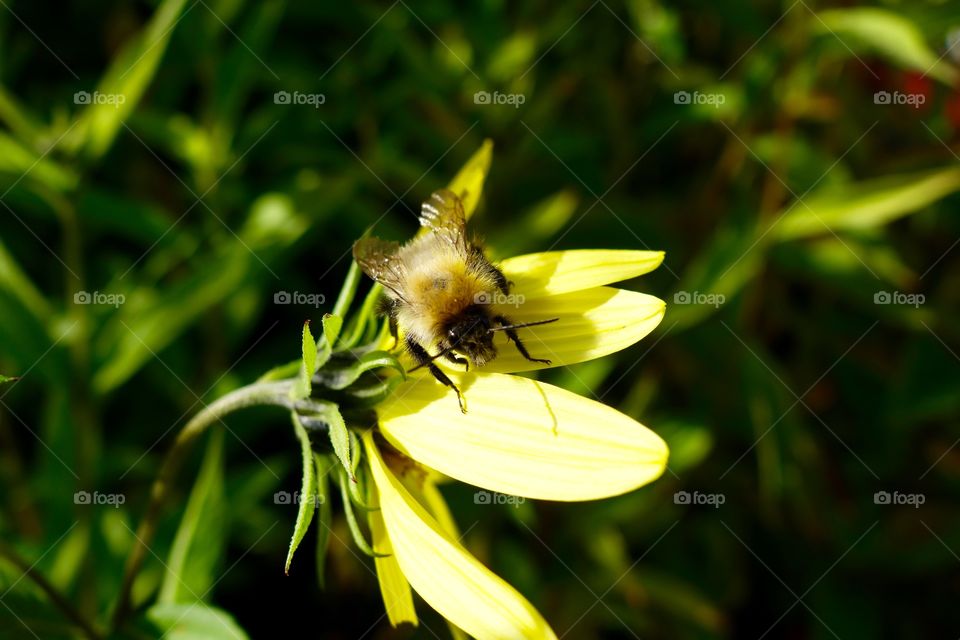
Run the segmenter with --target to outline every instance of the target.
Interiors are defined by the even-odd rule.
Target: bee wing
[[[398,257],[399,243],[372,237],[365,237],[355,242],[352,253],[357,263],[366,275],[390,290],[400,298],[405,300],[404,291],[405,272],[402,262]]]
[[[437,238],[464,252],[469,249],[465,230],[466,222],[462,202],[456,194],[447,189],[441,189],[432,193],[429,199],[422,204],[419,220],[422,226],[431,230]]]

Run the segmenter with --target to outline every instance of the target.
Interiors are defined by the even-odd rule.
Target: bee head
[[[496,350],[493,343],[493,334],[490,330],[491,323],[488,313],[478,306],[471,306],[450,320],[444,330],[442,342],[444,347],[449,347],[458,351],[465,355],[477,366],[482,366],[496,356]]]

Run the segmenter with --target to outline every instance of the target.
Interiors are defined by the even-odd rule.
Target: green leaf
[[[762,264],[766,245],[769,241],[769,233],[765,238],[759,230],[756,237],[735,227],[728,227],[717,233],[708,248],[695,258],[685,273],[677,291],[667,299],[668,307],[665,321],[668,327],[675,323],[680,330],[697,324],[713,314],[724,304],[728,304],[748,283],[753,281]]]
[[[957,71],[928,46],[919,28],[901,14],[884,9],[867,7],[836,9],[820,12],[813,22],[814,28],[818,31],[834,35],[844,43],[844,50],[849,46],[855,53],[868,54],[877,54],[902,67],[915,70],[938,79],[949,85],[954,84],[958,77]]]
[[[302,365],[300,369],[299,375],[290,392],[291,397],[295,399],[301,399],[309,397],[311,393],[312,377],[316,370],[317,352],[317,344],[310,330],[310,321],[308,320],[303,324],[301,349],[302,351]]]
[[[334,306],[332,314],[343,318],[346,314],[355,296],[362,274],[356,261],[352,260],[350,266],[348,273]]]
[[[303,363],[301,358],[272,368],[258,378],[257,382],[286,379],[298,375],[302,368]]]
[[[341,492],[341,497],[344,509],[345,518],[354,541],[358,548],[366,555],[370,557],[386,557],[390,554],[385,554],[377,553],[367,541],[360,526],[355,514],[347,485],[351,480],[347,478],[346,472],[342,469],[338,469],[338,482]]]
[[[87,105],[79,117],[72,141],[75,147],[82,147],[88,156],[95,158],[100,156],[109,148],[122,124],[130,117],[153,78],[157,70],[186,0],[165,0],[159,7],[144,30],[127,43],[116,57],[94,92],[86,93]],[[93,100],[95,96],[104,96],[102,101]]]
[[[301,487],[299,497],[298,511],[293,534],[289,547],[284,569],[285,574],[288,574],[294,553],[305,535],[313,518],[316,504],[316,470],[314,462],[314,457],[310,442],[309,435],[300,422],[298,416],[293,412],[292,417],[295,432],[301,446],[303,470]]]
[[[73,172],[61,166],[49,156],[40,154],[3,133],[0,133],[0,174],[8,176],[19,184],[20,179],[29,174],[29,180],[37,182],[55,191],[67,191],[75,187],[79,180],[78,176]]]
[[[804,200],[791,205],[773,231],[779,240],[790,240],[827,233],[831,230],[867,229],[883,225],[908,214],[921,210],[940,199],[960,189],[960,168],[952,167],[908,175],[893,176],[832,188],[817,192]]]
[[[330,470],[336,463],[325,456],[315,455],[315,461],[317,472],[316,484],[319,503],[319,524],[317,528],[316,557],[316,568],[318,581],[322,589],[325,587],[325,570],[326,560],[332,528],[332,507],[330,503],[330,497],[329,482],[327,476]]]
[[[158,598],[159,603],[191,603],[201,601],[215,583],[218,576],[216,569],[220,561],[226,542],[228,512],[225,504],[223,449],[224,431],[215,429],[211,435],[199,473],[190,495],[171,548],[166,565],[167,569]]]
[[[332,352],[332,348],[339,336],[343,323],[343,318],[335,314],[324,314],[322,319],[323,333],[323,340],[326,346],[324,347],[328,358]],[[317,365],[322,366],[326,363],[325,359],[323,363]]]
[[[353,479],[355,478],[352,466],[351,443],[349,432],[337,406],[331,403],[328,410],[324,417],[329,425],[329,436],[334,452],[346,473]]]
[[[513,256],[535,250],[567,225],[575,212],[579,203],[579,197],[573,189],[564,189],[536,203],[521,213],[514,229],[504,229],[495,235],[489,235],[489,247],[496,257]],[[523,229],[523,233],[516,233],[515,228]]]
[[[105,323],[95,341],[94,354],[103,358],[103,363],[94,375],[93,386],[99,392],[106,392],[121,384],[148,362],[152,360],[194,322],[211,308],[228,299],[247,283],[253,258],[243,246],[236,246],[220,255],[216,255],[196,267],[193,275],[159,292],[145,291],[131,292],[117,313],[112,314]]]
[[[152,606],[146,613],[146,618],[162,633],[165,640],[248,640],[248,636],[229,614],[219,609],[205,605],[191,604],[171,604],[165,603]]]
[[[3,243],[0,240],[0,288],[8,290],[37,320],[46,320],[52,313],[49,304],[39,289],[32,281]]]
[[[343,348],[352,348],[358,344],[366,331],[371,320],[375,320],[375,308],[382,295],[383,288],[379,283],[375,283],[371,288],[364,300],[359,311],[353,315],[350,330],[347,336],[345,336],[340,346]]]
[[[338,358],[336,363],[332,362],[318,373],[318,378],[323,385],[331,389],[340,390],[349,387],[365,372],[376,368],[385,367],[390,368],[405,376],[406,372],[396,356],[384,351],[377,350],[369,352],[358,357],[354,355],[345,355]],[[348,358],[353,358],[352,362],[345,361]]]

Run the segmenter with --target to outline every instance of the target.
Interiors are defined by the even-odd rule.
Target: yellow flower
[[[462,415],[454,392],[423,372],[414,373],[377,407],[377,433],[366,431],[363,441],[379,508],[368,515],[379,581],[390,623],[418,623],[410,587],[461,631],[477,638],[555,638],[553,631],[534,607],[518,592],[486,568],[460,544],[456,526],[434,481],[445,475],[489,491],[535,499],[570,501],[599,499],[629,492],[661,476],[669,453],[662,439],[640,423],[608,406],[548,384],[508,373],[543,368],[508,349],[501,334],[497,358],[480,370],[464,373],[448,366],[447,371],[467,399],[468,412]],[[549,366],[562,366],[600,357],[630,346],[651,332],[662,319],[666,304],[653,296],[604,286],[649,272],[662,263],[662,252],[583,250],[531,254],[504,260],[500,265],[522,303],[505,311],[515,323],[558,317],[560,321],[523,330],[525,341],[532,354],[552,361]],[[464,197],[467,216],[475,209],[490,160],[491,148],[487,142],[448,187]]]

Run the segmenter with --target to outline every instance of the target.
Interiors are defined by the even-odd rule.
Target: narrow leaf
[[[283,572],[288,573],[294,553],[308,529],[314,515],[316,500],[316,472],[313,454],[308,433],[301,424],[296,414],[291,414],[295,432],[301,446],[303,469],[297,516],[293,535],[290,544]]]
[[[376,552],[371,545],[367,542],[356,517],[348,491],[347,486],[349,482],[344,471],[341,468],[338,472],[338,483],[340,487],[345,516],[350,531],[354,541],[358,548],[365,554],[371,557],[382,557],[383,554]]]
[[[107,150],[124,122],[128,120],[155,75],[168,43],[185,4],[185,0],[165,0],[156,11],[145,29],[128,43],[115,58],[96,90],[92,92],[78,92],[74,98],[77,103],[86,106],[78,121],[76,142],[84,146],[91,157],[99,157]]]
[[[301,349],[302,351],[302,365],[299,376],[289,394],[295,399],[300,399],[309,397],[311,393],[311,382],[313,374],[316,370],[317,354],[317,344],[310,330],[310,321],[308,320],[303,324]]]
[[[347,427],[336,405],[331,405],[330,409],[324,417],[329,425],[329,436],[336,455],[346,473],[350,476],[351,480],[355,480],[355,478],[352,466],[351,441]]]
[[[151,607],[146,613],[146,617],[160,632],[155,637],[162,637],[166,640],[247,640],[249,637],[230,615],[222,610],[210,606],[191,604],[158,604]]]
[[[367,353],[359,357],[349,356],[352,360],[344,363],[346,356],[335,366],[331,365],[319,372],[319,379],[323,385],[329,388],[339,390],[349,387],[365,372],[376,368],[385,367],[393,369],[403,376],[406,372],[397,357],[387,352],[378,350]]]
[[[316,455],[315,462],[317,473],[316,483],[319,506],[319,524],[317,528],[316,563],[317,578],[321,588],[325,588],[325,570],[326,560],[332,528],[332,508],[330,502],[330,490],[327,476],[331,468],[336,464],[327,457]]]
[[[880,226],[910,213],[921,210],[940,199],[960,189],[960,168],[952,167],[915,174],[886,177],[822,191],[810,196],[802,203],[794,203],[775,228],[777,239],[789,240],[827,233],[831,230],[867,229]]]
[[[814,28],[840,39],[845,49],[860,53],[877,54],[902,67],[914,70],[938,79],[951,86],[958,78],[957,71],[932,49],[927,44],[923,34],[916,24],[898,12],[872,7],[857,7],[827,10],[819,13],[813,23]]]
[[[315,370],[323,367],[327,363],[333,352],[333,347],[336,343],[343,323],[342,317],[331,314],[324,314],[322,321],[323,334],[317,343],[317,348],[318,352]]]
[[[167,570],[158,597],[159,603],[193,603],[199,600],[198,594],[206,594],[215,582],[218,575],[216,570],[225,546],[227,532],[224,485],[223,446],[224,435],[222,430],[215,430],[212,434],[196,481],[191,492],[166,563]]]
[[[333,308],[332,314],[341,318],[345,316],[355,296],[362,274],[359,267],[355,261],[351,261],[347,276]]]

